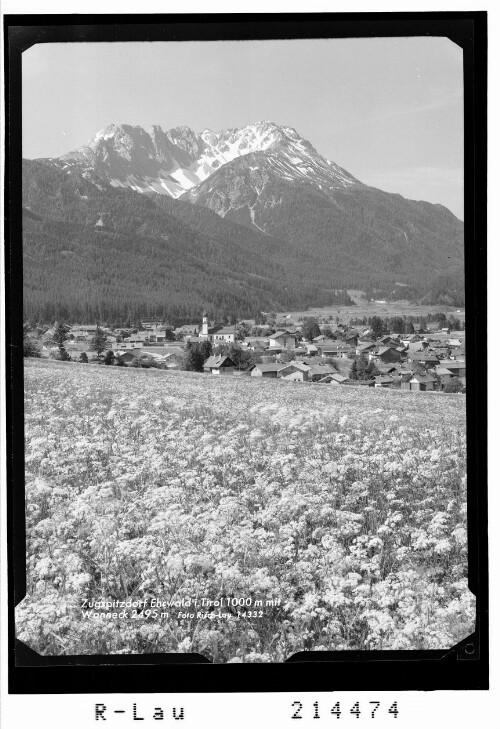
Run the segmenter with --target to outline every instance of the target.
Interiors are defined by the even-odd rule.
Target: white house
[[[229,326],[221,329],[216,332],[212,335],[214,343],[219,343],[226,342],[228,343],[235,342],[236,337],[235,326]]]
[[[293,334],[286,330],[287,331],[278,331],[270,335],[269,340],[269,345],[271,348],[276,347],[287,349],[291,349],[295,348],[298,340],[296,334]]]

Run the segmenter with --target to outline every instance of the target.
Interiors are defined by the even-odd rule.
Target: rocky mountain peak
[[[221,168],[239,159],[258,154],[266,155],[264,162],[271,164],[272,172],[288,181],[295,179],[308,182],[322,188],[344,187],[357,182],[353,177],[320,155],[311,144],[292,127],[280,125],[268,120],[260,120],[240,128],[234,127],[215,132],[207,128],[199,135],[185,124],[165,130],[158,123],[146,130],[136,125],[111,123],[100,131],[83,147],[59,158],[59,162],[67,166],[81,168],[87,175],[96,173],[113,186],[130,187],[140,192],[152,192],[177,197],[199,185]]]

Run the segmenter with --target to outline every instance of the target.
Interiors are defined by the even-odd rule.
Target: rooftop
[[[420,383],[433,382],[437,380],[434,376],[427,374],[428,375],[423,375],[415,374],[412,379],[413,380],[411,381],[416,380]]]
[[[325,374],[333,374],[337,372],[331,365],[325,364],[310,365],[310,375]]]
[[[235,327],[233,326],[228,326],[222,328],[215,332],[216,335],[223,334],[235,334]]]
[[[295,335],[288,330],[280,330],[270,335],[270,338],[274,339],[279,337],[286,336],[293,336]]]
[[[204,364],[204,368],[218,368],[222,366],[227,360],[229,364],[226,366],[234,366],[234,364],[228,356],[224,355],[212,355],[206,360]]]
[[[435,373],[438,375],[442,376],[443,375],[450,375],[452,374],[449,369],[446,368],[441,366],[437,366],[435,369]]]
[[[262,372],[270,372],[274,371],[276,372],[284,368],[288,365],[281,363],[270,363],[268,364],[256,364],[254,367]]]

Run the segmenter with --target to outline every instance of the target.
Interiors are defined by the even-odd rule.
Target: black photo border
[[[487,12],[228,14],[150,15],[4,15],[6,140],[5,191],[6,352],[6,404],[8,555],[9,694],[31,694],[191,692],[378,690],[453,690],[488,689],[487,452],[486,377],[486,152]],[[467,395],[468,543],[469,585],[477,600],[476,632],[451,649],[423,651],[356,651],[297,653],[282,664],[213,664],[196,654],[41,656],[14,638],[14,609],[26,594],[23,413],[21,145],[22,131],[22,52],[36,43],[61,42],[264,40],[400,36],[444,36],[463,48],[464,80],[465,278],[468,364]]]

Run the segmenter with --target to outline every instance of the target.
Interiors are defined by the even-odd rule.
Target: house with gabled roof
[[[206,339],[200,336],[190,336],[192,335],[185,337],[185,341],[191,343],[196,343],[196,344],[205,342],[207,340]]]
[[[336,357],[347,358],[349,354],[354,353],[354,349],[350,345],[330,341],[328,342],[319,343],[318,348],[323,357]]]
[[[438,376],[440,380],[442,385],[446,385],[450,381],[454,375],[452,373],[449,369],[442,366],[436,366],[434,369],[434,373]]]
[[[184,352],[180,351],[170,351],[165,354],[164,357],[167,369],[181,369],[183,365],[184,361]]]
[[[337,372],[334,367],[326,363],[310,365],[309,376],[309,380],[313,382],[317,382],[327,375],[332,375]]]
[[[407,352],[410,354],[416,353],[423,352],[428,349],[429,345],[428,341],[422,340],[418,340],[420,341],[410,342],[407,346]]]
[[[277,378],[287,381],[308,381],[309,377],[310,367],[300,362],[292,361],[284,364],[286,365],[282,369],[277,372]]]
[[[163,327],[159,327],[155,328],[148,329],[149,334],[148,335],[148,339],[150,343],[161,343],[165,342],[166,338],[166,329]]]
[[[449,359],[450,360],[441,360],[439,364],[443,367],[449,370],[453,376],[464,377],[466,374],[466,365],[465,361]]]
[[[359,341],[355,351],[358,356],[362,354],[367,355],[371,352],[375,351],[377,348],[377,344],[372,341]]]
[[[440,362],[439,358],[434,354],[426,352],[420,353],[414,353],[409,355],[408,358],[412,363],[417,363],[423,365],[427,367],[432,367],[438,365]]]
[[[398,367],[396,366],[398,363],[394,364],[394,363],[385,364],[379,363],[376,367],[380,374],[383,375],[389,375],[398,372]]]
[[[286,367],[287,365],[283,363],[258,363],[251,369],[250,374],[253,377],[278,378],[278,372]]]
[[[369,352],[369,359],[372,360],[386,364],[390,362],[400,362],[402,353],[401,349],[393,346],[383,346],[373,352]]]
[[[232,375],[235,368],[235,364],[231,359],[231,358],[225,355],[212,355],[204,362],[204,371],[214,375]]]
[[[414,374],[413,377],[402,383],[402,389],[406,389],[418,391],[433,391],[437,382],[436,377],[430,374],[421,375],[419,374]]]
[[[408,381],[413,377],[413,373],[400,372],[399,374],[395,373],[392,376],[392,382],[393,380],[392,389],[401,389],[403,383]]]
[[[305,342],[304,347],[308,355],[314,355],[318,353],[319,351],[317,346],[313,343]]]
[[[278,347],[288,349],[292,349],[297,346],[298,338],[296,334],[291,332],[287,330],[278,331],[273,334],[269,335],[269,347]]]
[[[250,337],[245,337],[244,342],[247,346],[249,348],[253,350],[258,349],[264,349],[269,346],[269,338],[265,337],[249,336]]]
[[[394,345],[398,343],[393,339],[391,335],[383,335],[377,339],[376,342],[377,345]]]
[[[337,385],[343,384],[350,379],[346,376],[339,373],[332,373],[334,374],[329,374],[317,381],[319,383]]]
[[[213,341],[215,344],[225,342],[231,343],[236,341],[236,330],[234,326],[227,326],[220,329],[213,334]]]
[[[124,342],[129,342],[146,343],[149,339],[149,333],[140,331],[136,333],[131,334],[123,339]]]
[[[358,343],[359,337],[359,335],[357,331],[353,330],[350,331],[345,333],[344,340],[346,344],[352,347],[356,347]]]
[[[393,378],[391,376],[387,375],[379,375],[381,376],[376,376],[374,379],[375,387],[382,387],[387,388],[393,386],[394,382]]]

